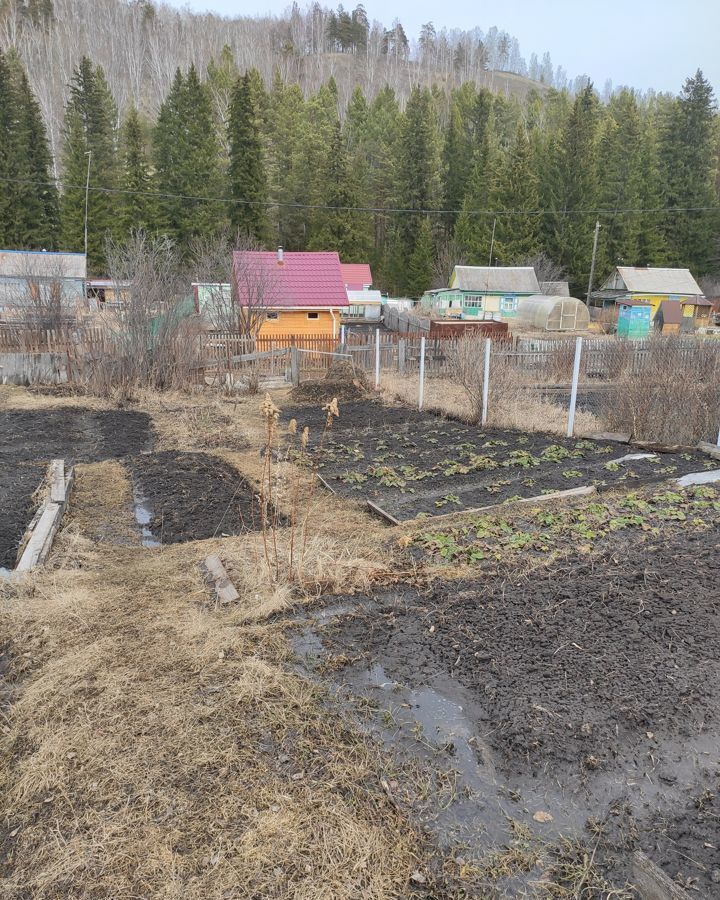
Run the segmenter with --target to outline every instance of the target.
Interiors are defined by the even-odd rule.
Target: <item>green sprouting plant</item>
[[[508,504],[516,502],[521,500],[524,498],[520,495],[511,495],[513,496],[509,497],[503,501],[503,504]]]
[[[659,473],[663,475],[670,475],[676,472],[678,467],[675,465],[668,465],[658,470]]]
[[[608,523],[611,530],[617,530],[628,527],[635,526],[641,526],[645,521],[644,517],[637,515],[630,515],[626,516],[620,516],[611,518]]]
[[[532,486],[536,483],[534,479],[529,477],[522,480],[522,484],[526,486]]]
[[[486,490],[491,493],[496,493],[501,491],[503,487],[508,485],[512,483],[511,480],[501,480],[486,486]]]
[[[394,468],[387,466],[372,466],[367,471],[368,475],[377,479],[383,486],[392,487],[404,488],[406,483],[404,479],[398,474]]]
[[[678,508],[668,507],[670,508],[661,508],[657,510],[658,517],[664,520],[670,520],[685,521],[687,517],[684,511]]]
[[[595,452],[599,454],[606,454],[614,452],[614,448],[610,445],[604,445],[596,448]]]
[[[541,461],[525,450],[516,450],[511,452],[506,460],[502,462],[503,467],[517,466],[523,468],[529,468],[538,465]]]
[[[620,470],[621,466],[620,464],[616,462],[611,461],[604,464],[603,467],[606,471],[616,472]]]
[[[686,453],[681,453],[680,456],[683,460],[692,460],[693,458],[692,454]]]
[[[526,436],[522,436],[517,439],[517,443],[520,445],[525,445],[529,442],[529,438]]]
[[[469,465],[471,470],[487,470],[497,468],[499,463],[488,455],[479,455],[473,454],[469,459]]]
[[[508,442],[500,439],[491,439],[482,444],[482,448],[499,447],[504,447],[508,446]],[[472,445],[469,446],[472,447]]]
[[[575,443],[574,447],[578,450],[585,451],[585,450],[590,451],[595,450],[596,446],[594,442],[587,440],[580,440]]]
[[[436,438],[428,437],[426,439],[426,443],[431,444],[438,444],[439,442],[440,441]]]
[[[555,527],[559,525],[563,522],[563,515],[552,513],[545,510],[539,510],[535,515],[535,517],[540,524],[546,527]]]
[[[387,450],[389,445],[386,441],[382,440],[376,444],[376,445],[375,449],[378,451]]]
[[[513,550],[520,550],[532,544],[535,540],[535,535],[528,532],[518,531],[520,532],[515,532],[504,542],[506,547]]]
[[[566,479],[583,477],[583,473],[579,470],[575,469],[569,469],[562,472],[562,476]]]
[[[689,492],[693,498],[699,498],[710,499],[717,496],[717,489],[711,485],[695,485],[697,486],[692,486]]]
[[[650,504],[644,499],[639,497],[634,493],[629,493],[620,503],[620,507],[627,509],[634,509],[644,511],[650,509]]]
[[[458,495],[452,494],[448,494],[435,501],[435,507],[442,508],[448,504],[461,505],[461,501]]]
[[[355,488],[358,488],[368,480],[368,476],[359,472],[349,471],[343,474],[340,479],[343,483],[351,485]]]
[[[546,460],[558,462],[569,457],[583,455],[580,453],[574,453],[561,445],[553,444],[544,448],[541,454],[542,458]]]
[[[684,502],[684,498],[683,495],[674,491],[664,491],[653,496],[652,499],[654,503],[663,503],[669,505],[675,505]]]

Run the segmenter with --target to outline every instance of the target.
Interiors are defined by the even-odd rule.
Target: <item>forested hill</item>
[[[25,66],[49,128],[52,148],[57,143],[72,73],[84,55],[101,64],[121,115],[132,102],[142,113],[154,118],[171,85],[177,67],[185,72],[193,63],[203,77],[211,66],[219,64],[225,47],[241,71],[255,67],[269,86],[276,71],[288,83],[298,83],[306,96],[315,92],[332,76],[336,81],[341,109],[347,105],[356,84],[372,99],[387,83],[404,104],[413,85],[438,83],[445,89],[469,80],[506,95],[526,93],[533,81],[561,88],[569,85],[563,67],[555,67],[548,53],[523,58],[517,40],[491,23],[469,32],[426,24],[419,35],[407,34],[401,22],[369,22],[361,4],[349,11],[327,9],[316,3],[302,10],[295,4],[284,17],[223,17],[212,14],[197,14],[147,0],[0,0],[0,49],[16,48]]]
[[[720,233],[718,159],[720,128],[712,86],[697,72],[673,95],[640,97],[625,89],[602,101],[591,84],[570,91],[545,84],[523,92],[497,91],[490,65],[501,50],[510,63],[514,45],[509,36],[447,51],[447,35],[426,29],[413,60],[399,23],[387,30],[361,22],[359,11],[329,15],[313,39],[314,13],[294,13],[286,22],[243,20],[248,31],[241,50],[219,43],[232,35],[214,17],[192,17],[144,4],[123,5],[115,0],[27,0],[19,14],[16,0],[2,0],[5,51],[0,57],[0,247],[83,249],[86,180],[89,169],[89,262],[92,272],[104,273],[106,238],[122,241],[135,227],[168,236],[189,256],[194,241],[225,230],[244,233],[257,243],[294,249],[337,250],[345,261],[371,261],[378,286],[395,294],[413,296],[445,282],[454,263],[488,264],[512,265],[542,257],[567,274],[577,295],[586,291],[596,219],[601,223],[597,280],[618,263],[689,266],[697,277],[717,271]],[[265,46],[283,63],[270,72],[251,66]],[[43,51],[53,67],[62,59],[68,72],[38,77]],[[425,67],[424,54],[435,54],[427,85],[410,74]],[[107,38],[87,39],[105,14]],[[77,14],[77,38],[73,44],[64,18]],[[45,90],[59,93],[50,119]],[[168,83],[165,90],[150,98],[147,85]],[[298,83],[301,64],[316,80]],[[73,63],[81,46],[90,46],[90,54]],[[207,22],[208,45],[197,22]],[[335,59],[334,74],[321,68]],[[107,76],[122,69],[123,79]]]

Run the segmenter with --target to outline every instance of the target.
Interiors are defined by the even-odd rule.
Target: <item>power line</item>
[[[517,209],[509,210],[382,207],[362,206],[339,206],[270,200],[266,201],[243,200],[235,198],[180,194],[164,192],[134,190],[95,186],[90,185],[90,192],[114,195],[127,195],[180,200],[203,203],[208,202],[274,208],[370,213],[428,215],[457,215],[461,214],[492,217],[525,215],[530,216],[585,216],[660,215],[671,213],[691,213],[720,212],[720,208],[716,206],[692,207],[671,207],[614,209],[556,210],[543,209],[537,210]],[[65,190],[74,189],[85,191],[87,186],[65,182],[61,179],[54,181],[41,181],[0,177],[0,182],[41,186],[62,186]]]

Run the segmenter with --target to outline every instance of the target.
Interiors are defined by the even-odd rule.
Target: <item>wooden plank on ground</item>
[[[385,511],[376,504],[368,500],[367,502],[369,509],[393,525],[401,525],[400,521]]]
[[[66,498],[65,471],[65,464],[63,459],[56,459],[51,463],[50,482],[50,501],[57,503],[64,503]]]
[[[632,874],[634,886],[638,893],[640,900],[689,900],[689,894],[671,879],[641,851],[635,851],[632,856]]]
[[[333,487],[328,483],[326,479],[319,474],[316,473],[318,479],[323,486],[332,494],[337,494]]]
[[[523,498],[507,503],[494,504],[482,507],[460,510],[421,519],[415,518],[403,521],[402,525],[415,524],[421,521],[434,523],[441,520],[468,515],[483,514],[489,511],[500,509],[508,509],[521,504],[543,503],[547,501],[558,500],[562,501],[576,497],[588,496],[597,492],[595,486],[584,486],[535,496],[528,498]]]
[[[17,572],[25,572],[44,562],[48,555],[51,547],[53,538],[59,527],[63,512],[64,504],[48,502],[25,548],[16,568]]]
[[[720,459],[720,446],[711,444],[706,442],[701,442],[697,445],[697,449],[715,459]]]
[[[631,434],[627,433],[605,432],[595,432],[586,436],[592,440],[625,443],[629,443],[631,439]]]
[[[220,604],[225,605],[239,600],[240,596],[235,587],[229,578],[226,570],[220,559],[217,555],[210,555],[205,558],[203,565],[213,583],[217,598]]]

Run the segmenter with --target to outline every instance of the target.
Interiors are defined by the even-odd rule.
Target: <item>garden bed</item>
[[[33,496],[42,481],[47,464],[54,458],[64,458],[68,464],[76,462],[96,462],[138,453],[148,447],[153,438],[149,417],[146,413],[119,410],[97,411],[75,407],[61,407],[48,410],[0,409],[0,507],[3,511],[0,527],[0,566],[9,569],[14,568],[18,546],[33,514],[34,504]]]
[[[717,590],[720,512],[720,490],[708,486],[615,499],[601,511],[598,504],[577,505],[575,512],[548,510],[554,520],[486,518],[478,576],[436,581],[426,590],[408,584],[358,599],[340,598],[352,607],[315,621],[303,637],[307,662],[344,693],[376,708],[372,732],[400,754],[417,754],[439,771],[438,784],[452,779],[453,788],[445,806],[434,792],[432,808],[424,810],[428,822],[449,844],[464,844],[463,858],[481,861],[519,825],[540,840],[583,840],[593,845],[615,884],[624,883],[630,851],[641,848],[673,878],[712,897],[720,871],[720,827],[713,813],[720,755],[720,596]],[[535,543],[536,558],[527,562],[528,543]]]
[[[169,544],[228,535],[236,535],[259,528],[259,514],[251,486],[231,465],[211,454],[166,451],[137,456],[131,462],[136,501],[146,515],[150,541],[145,543]]]
[[[325,482],[339,494],[371,500],[399,521],[469,509],[476,509],[583,486],[600,488],[636,486],[716,466],[698,451],[652,454],[631,451],[625,444],[576,438],[568,439],[536,432],[529,433],[473,426],[402,408],[366,403],[341,407],[340,415],[315,451],[314,460]],[[324,421],[321,414],[312,422],[317,431]],[[306,422],[299,411],[290,410],[285,415],[297,412],[299,425]]]

